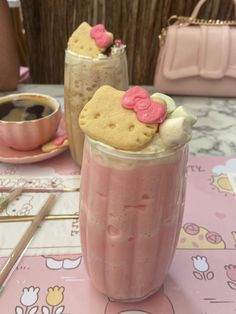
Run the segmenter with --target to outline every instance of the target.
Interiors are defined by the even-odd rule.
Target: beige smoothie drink
[[[109,87],[102,87],[94,96],[81,113],[80,122],[82,128],[87,134],[83,158],[80,203],[80,230],[83,256],[88,273],[95,288],[112,299],[123,301],[138,301],[147,297],[157,291],[163,283],[171,263],[175,250],[180,230],[183,215],[186,183],[186,170],[188,154],[188,147],[187,143],[191,137],[191,124],[194,119],[181,108],[176,111],[173,100],[164,95],[158,94],[153,97],[159,99],[157,103],[149,99],[153,105],[164,106],[165,110],[159,115],[152,111],[159,128],[157,133],[153,133],[147,144],[139,143],[135,150],[123,149],[127,144],[131,147],[132,142],[124,138],[122,143],[111,133],[113,147],[108,137],[99,135],[99,140],[89,126],[91,114],[98,103],[103,100],[102,92],[111,98],[111,92],[115,95],[113,102],[114,106],[120,102],[126,103],[125,93],[111,91]],[[135,123],[130,114],[144,117],[138,109],[134,112],[121,104],[118,109],[110,113],[109,123],[119,129],[119,120],[115,120],[119,112],[130,115],[122,125],[128,133],[132,132],[136,144],[137,134],[140,141],[145,141],[150,134],[147,130],[154,126],[154,121],[151,117],[151,123],[144,122],[146,137],[141,137],[140,133],[133,134],[134,130],[140,128],[139,121]],[[132,96],[136,107],[138,102],[137,94],[140,90],[136,88]],[[101,110],[99,119],[108,112]],[[96,121],[94,127],[97,131],[98,126]],[[144,108],[144,101],[139,107]],[[131,124],[133,128],[129,130]]]
[[[78,117],[83,107],[92,97],[95,92],[100,86],[108,84],[120,90],[124,90],[128,88],[128,78],[127,63],[125,47],[120,41],[113,42],[113,35],[104,30],[102,34],[107,34],[108,40],[103,48],[98,47],[95,39],[90,36],[94,28],[90,27],[87,23],[82,23],[76,31],[72,35],[68,43],[68,48],[65,55],[64,93],[66,127],[68,135],[70,150],[73,158],[80,166],[82,161],[84,137],[78,124]],[[105,51],[109,46],[109,52],[105,53]]]

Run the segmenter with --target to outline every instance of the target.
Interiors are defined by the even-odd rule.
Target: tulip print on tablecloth
[[[226,272],[227,277],[230,279],[227,283],[230,288],[234,290],[236,290],[236,265],[228,264],[230,265],[225,265],[224,268]]]
[[[193,265],[196,270],[197,271],[193,271],[193,274],[196,279],[201,280],[212,280],[214,277],[214,273],[211,271],[209,271],[210,266],[209,265],[206,257],[204,256],[192,256]]]
[[[37,287],[30,286],[29,288],[25,287],[22,292],[22,297],[21,295],[20,301],[23,307],[19,306],[16,306],[15,311],[16,314],[33,314],[37,313],[39,306],[35,306],[35,305],[37,302],[39,297],[39,293],[40,289]]]
[[[56,286],[52,287],[49,287],[45,299],[47,306],[43,305],[41,308],[41,312],[39,313],[46,314],[63,314],[64,312],[65,306],[60,304],[63,302],[64,298],[64,294],[65,288],[63,287]],[[39,300],[39,296],[40,288],[31,286],[31,287],[27,288],[27,287],[23,288],[22,295],[20,299],[20,302],[22,306],[16,306],[15,309],[15,313],[18,314],[37,314],[39,310],[39,305],[36,305]],[[41,293],[42,295],[42,290]]]
[[[46,297],[46,301],[49,306],[50,307],[44,306],[42,308],[42,314],[62,314],[64,310],[65,307],[63,305],[59,306],[63,301],[64,297],[64,287],[60,287],[57,286],[53,287],[48,288],[48,293]]]

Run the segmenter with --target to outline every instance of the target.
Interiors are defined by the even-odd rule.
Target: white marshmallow
[[[159,127],[159,134],[161,139],[168,149],[176,146],[182,145],[186,143],[191,139],[192,133],[191,125],[190,123],[186,118],[182,117],[176,117],[178,118],[166,119]]]

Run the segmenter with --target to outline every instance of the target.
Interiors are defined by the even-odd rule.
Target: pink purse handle
[[[197,16],[199,12],[201,7],[207,0],[200,0],[195,7],[191,15],[191,18],[195,19]],[[236,15],[236,0],[233,0],[235,7],[235,17]]]

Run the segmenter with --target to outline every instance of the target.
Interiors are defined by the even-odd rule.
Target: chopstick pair
[[[2,291],[11,275],[16,267],[20,261],[23,255],[39,226],[49,212],[52,207],[52,206],[55,201],[57,194],[50,194],[41,209],[38,213],[34,218],[32,222],[26,230],[22,237],[16,246],[13,250],[10,256],[0,271],[0,292]]]

